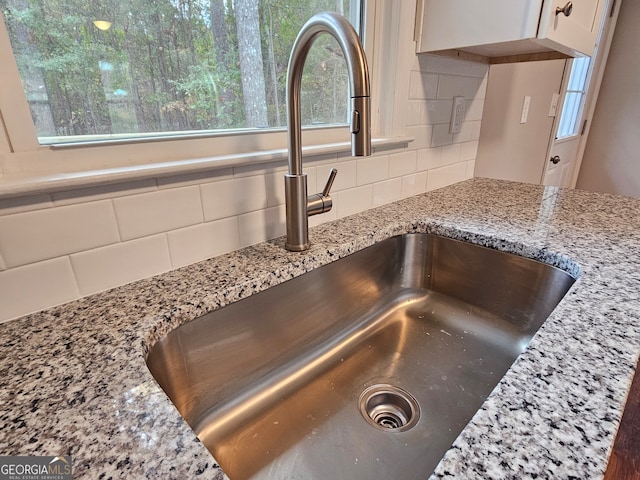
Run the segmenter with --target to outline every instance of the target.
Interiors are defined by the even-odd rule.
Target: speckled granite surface
[[[395,234],[418,231],[433,232],[523,254],[580,273],[578,281],[456,441],[434,473],[434,478],[493,479],[557,478],[595,479],[603,475],[640,348],[640,200],[481,179],[475,179],[317,227],[312,232],[313,247],[303,255],[282,250],[282,240],[261,244],[0,325],[0,455],[73,455],[75,478],[226,478],[147,371],[144,355],[157,338],[194,317],[281,282]]]

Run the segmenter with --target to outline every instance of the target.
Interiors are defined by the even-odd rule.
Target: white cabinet
[[[555,51],[570,56],[592,55],[605,11],[610,0],[505,0],[421,0],[418,5],[417,52],[433,52],[457,50],[490,58]]]

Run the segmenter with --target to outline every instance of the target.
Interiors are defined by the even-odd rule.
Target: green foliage
[[[245,125],[233,4],[233,0],[225,0],[223,30],[228,42],[228,48],[215,44],[211,13],[214,0],[22,0],[0,0],[26,93],[40,135],[72,135],[153,132],[204,129],[239,128]],[[278,126],[285,122],[285,94],[286,74],[290,51],[297,33],[305,21],[318,11],[336,9],[336,0],[260,0],[260,26],[269,121],[270,125]],[[303,123],[345,121],[347,80],[343,60],[331,38],[324,37],[312,48],[303,80]],[[108,30],[100,30],[93,24],[93,20],[106,20],[112,23]],[[342,7],[347,15],[350,1],[345,0]]]
[[[183,93],[185,99],[182,108],[192,114],[203,129],[242,128],[242,119],[237,116],[231,102],[225,102],[224,94],[230,92],[238,85],[239,81],[234,75],[229,75],[229,71],[221,71],[210,65],[194,65],[189,68],[189,73],[186,77],[173,82],[177,90]],[[239,95],[240,91],[235,91],[235,96]]]

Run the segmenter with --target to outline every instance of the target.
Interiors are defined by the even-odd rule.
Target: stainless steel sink
[[[514,255],[442,237],[410,233],[386,240],[352,255],[185,324],[161,339],[151,350],[147,363],[155,378],[231,479],[356,479],[425,479],[573,283],[575,278],[560,269]]]

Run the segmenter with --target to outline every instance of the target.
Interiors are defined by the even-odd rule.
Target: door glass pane
[[[587,77],[588,70],[591,58],[590,57],[574,58],[572,64],[572,68],[569,81],[568,90],[576,91],[580,90],[584,90],[585,84]]]
[[[41,143],[153,136],[193,132],[280,127],[286,125],[285,84],[290,50],[301,26],[315,13],[327,10],[337,11],[356,23],[360,11],[351,0],[0,0],[25,91]],[[347,123],[348,78],[341,50],[330,35],[321,35],[309,54],[302,85],[302,120],[304,125]]]
[[[579,122],[581,116],[588,76],[589,76],[591,57],[584,57],[582,58],[577,58],[572,61],[571,71],[563,104],[560,121],[556,138],[562,138],[578,134]]]
[[[581,93],[572,92],[568,92],[565,97],[565,98],[560,124],[558,131],[558,138],[571,136],[577,133],[576,130],[581,97]]]

